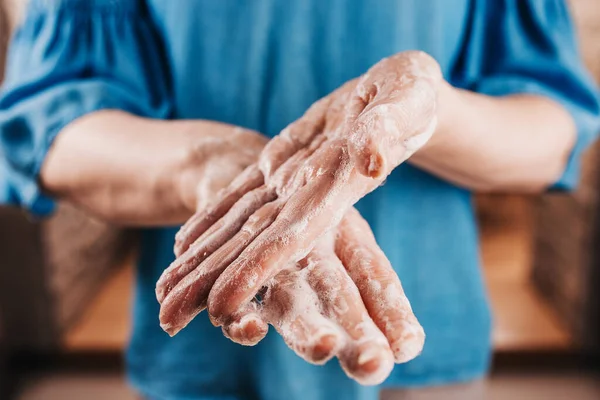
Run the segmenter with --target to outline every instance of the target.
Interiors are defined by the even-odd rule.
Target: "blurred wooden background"
[[[600,145],[597,141],[583,157],[580,184],[576,191],[568,195],[554,195],[542,196],[535,201],[534,225],[535,229],[533,260],[533,282],[560,317],[568,328],[575,346],[589,348],[598,346],[600,338],[597,309],[600,300],[596,286],[600,283],[598,278],[600,233],[599,209],[600,179]],[[572,9],[580,40],[580,44],[585,62],[597,83],[600,82],[600,0],[572,0]]]

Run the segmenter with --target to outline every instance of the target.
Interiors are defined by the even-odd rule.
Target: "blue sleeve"
[[[127,0],[30,0],[25,19],[15,32],[9,47],[5,80],[0,92],[0,202],[22,206],[36,216],[48,215],[54,208],[54,201],[43,193],[38,184],[38,175],[45,156],[55,137],[65,125],[85,114],[102,109],[119,109],[141,116],[156,118],[167,118],[170,112],[169,84],[166,78],[165,52],[141,1]]]
[[[563,0],[473,0],[462,50],[450,79],[453,84],[485,94],[497,96],[521,93],[536,94],[547,97],[561,104],[573,116],[577,129],[577,141],[564,172],[551,189],[564,190],[574,189],[579,178],[579,166],[582,153],[594,140],[600,128],[598,92],[582,61],[577,45],[574,28],[570,18],[568,8]]]

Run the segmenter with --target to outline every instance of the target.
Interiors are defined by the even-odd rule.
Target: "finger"
[[[173,336],[182,329],[199,313],[206,307],[208,295],[214,283],[230,263],[237,258],[248,245],[253,240],[273,222],[278,214],[282,204],[278,202],[272,202],[265,205],[255,212],[234,236],[208,257],[196,268],[184,277],[168,294],[162,302],[159,316],[162,329]],[[232,321],[231,317],[228,322]]]
[[[261,315],[261,310],[256,302],[250,302],[241,312],[236,315],[232,322],[223,326],[222,329],[224,335],[236,343],[248,346],[254,346],[264,338],[268,331],[268,325]]]
[[[342,327],[350,339],[337,355],[341,365],[348,375],[362,384],[373,385],[381,383],[389,374],[393,368],[394,362],[393,354],[385,337],[371,319],[363,303],[358,290],[343,267],[333,250],[333,243],[324,243],[322,239],[309,256],[307,271],[309,283],[320,299],[324,313]]]
[[[201,235],[211,226],[228,212],[232,206],[246,194],[262,185],[264,181],[263,176],[257,165],[252,165],[243,172],[237,178],[233,180],[229,186],[216,196],[220,200],[212,205],[209,209],[197,213],[188,220],[184,226],[180,229],[175,238],[175,255],[178,257]]]
[[[333,357],[345,343],[345,335],[336,325],[322,315],[319,304],[319,300],[306,281],[301,271],[283,270],[274,279],[265,295],[264,304],[264,314],[267,319],[275,328],[290,348],[306,361],[316,364],[323,364]]]
[[[415,96],[410,95],[413,91],[407,91],[392,98],[387,98],[388,103],[382,103],[372,104],[360,114],[349,130],[349,150],[359,172],[374,179],[382,179],[424,145],[431,137],[437,124],[435,113],[435,93],[432,88],[424,88],[418,92],[424,97],[429,96],[429,100],[419,101],[419,106],[415,108]]]
[[[346,214],[338,228],[338,235],[336,239],[336,252],[341,260],[349,275],[357,286],[367,310],[375,323],[386,337],[394,354],[395,362],[400,363],[406,362],[419,355],[423,348],[425,337],[424,331],[413,312],[396,273],[382,251],[377,244],[368,224],[353,207]]]
[[[363,112],[376,93],[376,87],[368,84],[361,79],[358,86],[355,91],[354,95],[350,97],[345,109],[346,120],[344,124],[345,127],[341,130],[348,138],[349,142],[358,141],[356,138],[359,134],[350,135],[350,132],[358,131],[358,118]],[[359,144],[349,143],[349,150],[356,165],[359,172],[366,176],[374,177],[378,172],[383,170],[385,161],[377,148],[373,148],[373,144],[362,140]]]
[[[349,149],[360,173],[370,177],[380,179],[387,175],[394,168],[423,146],[432,135],[436,125],[436,111],[437,91],[441,78],[439,67],[433,58],[421,52],[409,52],[385,59],[374,66],[357,84],[354,95],[348,106],[347,117],[344,130],[349,139]]]

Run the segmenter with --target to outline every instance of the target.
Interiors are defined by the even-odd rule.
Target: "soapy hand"
[[[266,322],[273,324],[299,354],[314,363],[337,355],[349,374],[366,383],[375,383],[386,377],[391,367],[377,332],[383,333],[397,362],[408,361],[420,352],[424,335],[410,308],[394,272],[375,243],[363,244],[372,235],[366,223],[352,214],[351,205],[377,187],[390,172],[427,141],[435,127],[436,92],[441,76],[436,62],[424,53],[406,52],[381,61],[362,77],[345,85],[310,108],[306,114],[269,143],[261,156],[259,167],[251,166],[220,194],[221,200],[208,210],[193,217],[181,230],[176,245],[177,260],[163,275],[157,286],[157,295],[161,305],[161,323],[167,332],[176,333],[207,305],[213,323],[221,325],[228,336],[239,342],[256,343],[266,332]],[[346,211],[350,211],[338,229],[332,246],[325,236],[339,223]],[[332,322],[341,336],[314,333],[336,331],[321,329]],[[360,350],[361,337],[367,338],[368,349],[379,347],[377,351]],[[355,246],[348,246],[348,232],[355,232]],[[289,332],[295,326],[304,329],[299,338]],[[314,327],[297,316],[312,316]],[[263,302],[257,305],[254,296],[262,292]],[[369,364],[374,359],[377,368],[358,368]],[[313,345],[302,344],[302,335],[312,341]],[[368,254],[377,254],[369,268]],[[353,231],[355,225],[362,226],[358,231]]]

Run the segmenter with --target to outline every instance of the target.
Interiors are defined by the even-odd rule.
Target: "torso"
[[[266,0],[249,2],[194,0],[148,0],[151,14],[163,38],[168,57],[176,118],[201,118],[222,121],[254,129],[272,136],[298,117],[315,101],[348,80],[360,75],[382,58],[404,50],[417,49],[427,51],[438,60],[445,75],[450,76],[461,45],[469,9],[469,0],[379,1]],[[396,367],[388,383],[402,385],[462,379],[483,373],[489,357],[489,313],[479,270],[476,226],[469,193],[408,165],[402,165],[390,176],[385,185],[361,201],[357,207],[370,223],[381,246],[399,274],[409,298],[428,335],[424,353],[413,362]],[[257,379],[252,388],[264,398],[277,398],[284,392],[289,399],[315,399],[347,394],[346,398],[372,397],[375,392],[349,383],[334,361],[321,368],[309,365],[292,353],[275,334],[271,333],[264,342],[252,349],[229,343],[203,314],[173,339],[160,331],[157,321],[158,305],[154,297],[154,282],[171,260],[174,229],[145,231],[136,299],[134,334],[129,356],[133,381],[184,397],[196,393],[208,396],[220,387],[242,390],[246,382]]]

